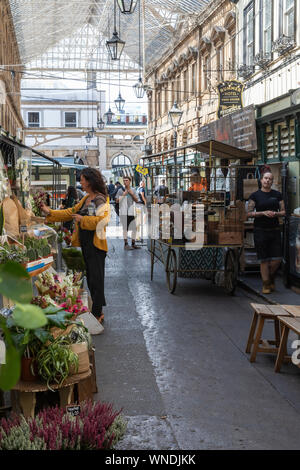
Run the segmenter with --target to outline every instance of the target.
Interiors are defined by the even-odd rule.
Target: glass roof
[[[139,48],[139,8],[131,15],[121,15],[117,6],[116,22],[118,34],[126,43],[120,63],[110,63],[104,42],[112,36],[114,24],[114,5],[113,0],[9,0],[16,35],[22,63],[30,70],[37,70],[84,71],[88,69],[105,72],[120,69],[127,73],[136,73],[145,58],[145,67],[155,60],[172,44],[172,40],[176,39],[178,30],[184,25],[193,22],[198,15],[212,0],[140,0],[141,16],[141,40],[145,36],[144,47]]]

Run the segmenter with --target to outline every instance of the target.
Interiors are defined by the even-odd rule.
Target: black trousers
[[[87,282],[93,303],[92,308],[92,314],[98,318],[102,311],[102,307],[106,305],[104,290],[105,264],[106,252],[95,247],[93,243],[94,231],[84,230],[80,229],[79,233],[82,252],[86,268]]]

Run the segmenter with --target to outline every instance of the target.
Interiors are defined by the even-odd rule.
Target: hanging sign
[[[219,118],[231,113],[232,112],[243,108],[242,97],[243,90],[244,84],[236,80],[231,80],[227,81],[218,84],[217,88],[219,96],[219,100],[217,112],[217,117]]]
[[[140,173],[144,176],[146,176],[148,173],[148,169],[146,168],[144,168],[139,165],[137,165],[135,169],[136,171]]]

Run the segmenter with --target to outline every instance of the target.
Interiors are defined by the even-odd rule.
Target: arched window
[[[130,159],[130,158],[123,154],[119,154],[113,158],[111,166],[113,167],[126,166],[131,165],[132,163]]]

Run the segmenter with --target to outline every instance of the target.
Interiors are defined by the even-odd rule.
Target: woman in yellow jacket
[[[75,220],[75,229],[72,236],[72,246],[81,246],[82,252],[86,267],[87,281],[93,303],[92,310],[93,315],[102,323],[104,316],[102,307],[106,305],[104,290],[105,258],[107,252],[106,229],[110,216],[110,211],[109,200],[107,193],[106,185],[100,172],[93,168],[86,168],[81,172],[80,181],[82,188],[87,194],[81,201],[72,208],[61,210],[52,210],[48,207],[44,205],[42,208],[47,215],[46,222],[68,221]]]

